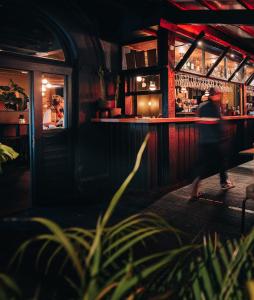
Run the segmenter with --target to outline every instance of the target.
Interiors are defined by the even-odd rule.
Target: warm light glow
[[[28,74],[28,72],[26,71],[21,71],[22,74]]]
[[[137,82],[141,82],[142,81],[142,77],[141,76],[137,76],[136,78]]]
[[[202,41],[198,41],[197,45],[198,43],[198,46],[202,46],[203,45]]]
[[[47,88],[52,88],[52,84],[48,83],[46,85]]]
[[[42,92],[46,92],[46,87],[44,86],[42,86]]]
[[[42,80],[42,84],[47,84],[48,82],[49,81],[45,78],[43,79]]]
[[[154,81],[150,81],[149,90],[154,91],[152,90],[156,90],[156,86]]]
[[[180,54],[184,54],[186,51],[185,47],[181,46],[180,48],[179,46],[179,52]]]
[[[146,82],[144,80],[142,83],[142,88],[145,88],[146,86]]]
[[[233,58],[236,56],[234,54],[230,54],[230,57]]]
[[[44,97],[45,96],[45,92],[42,92],[42,96]]]
[[[148,106],[151,106],[152,104],[152,102],[150,100],[148,103]]]

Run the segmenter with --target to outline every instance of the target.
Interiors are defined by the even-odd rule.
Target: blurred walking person
[[[198,199],[201,195],[199,192],[199,188],[201,179],[206,175],[210,174],[215,165],[219,169],[220,183],[222,190],[227,190],[234,187],[233,183],[228,179],[228,175],[226,171],[225,158],[225,152],[223,149],[224,136],[223,131],[220,108],[222,99],[222,93],[218,90],[214,88],[210,88],[208,100],[200,104],[198,108],[197,115],[199,118],[198,124],[199,130],[199,159],[198,166],[196,170],[196,177],[192,184],[192,188],[190,201],[194,201]]]

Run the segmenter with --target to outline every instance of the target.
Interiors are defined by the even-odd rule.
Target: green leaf
[[[32,218],[32,220],[43,225],[49,229],[57,240],[63,247],[68,254],[70,259],[72,262],[81,280],[83,279],[83,272],[82,267],[78,258],[78,253],[77,255],[76,251],[71,242],[67,236],[64,232],[58,225],[51,221],[46,219],[40,218],[36,217],[38,218]]]

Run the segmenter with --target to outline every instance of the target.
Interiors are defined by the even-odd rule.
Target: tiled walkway
[[[201,191],[205,193],[205,197],[196,202],[188,202],[190,195],[191,185],[189,185],[169,193],[147,208],[146,211],[150,211],[158,214],[165,218],[169,223],[189,234],[194,237],[199,234],[203,235],[204,232],[218,232],[223,238],[234,237],[238,237],[240,234],[241,210],[242,199],[244,199],[246,186],[254,182],[254,160],[251,161],[229,170],[229,178],[235,183],[235,188],[229,190],[225,192],[221,191],[219,183],[219,176],[215,175],[203,180],[201,186]],[[250,201],[247,206],[246,221],[246,226],[247,232],[254,224],[254,201]]]

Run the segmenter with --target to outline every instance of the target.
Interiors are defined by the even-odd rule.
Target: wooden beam
[[[196,2],[197,2],[203,6],[211,10],[217,10],[217,9],[212,3],[207,1],[208,0],[196,0]]]
[[[249,77],[246,81],[245,83],[246,85],[250,85],[254,78],[254,72],[253,75],[252,73],[250,77],[249,75]]]
[[[171,8],[164,8],[161,17],[169,20],[176,24],[241,24],[252,25],[254,24],[253,11],[249,10],[216,10],[218,11],[212,10],[180,10],[172,14]]]
[[[229,50],[231,48],[227,47],[221,54],[215,62],[208,72],[207,71],[206,77],[209,77],[210,75],[219,64],[225,56]]]
[[[250,2],[249,4],[249,1],[243,0],[235,0],[245,8],[249,10],[253,10],[254,8],[254,4],[253,6]]]
[[[205,35],[203,31],[196,37],[196,38],[193,42],[192,44],[185,54],[182,59],[177,65],[175,69],[175,71],[179,71],[184,65],[187,61],[193,52],[196,48],[198,43],[198,41],[200,41],[204,36]]]
[[[228,81],[231,81],[233,79],[237,72],[239,72],[249,59],[249,57],[245,57],[241,62],[236,69],[229,78]]]

